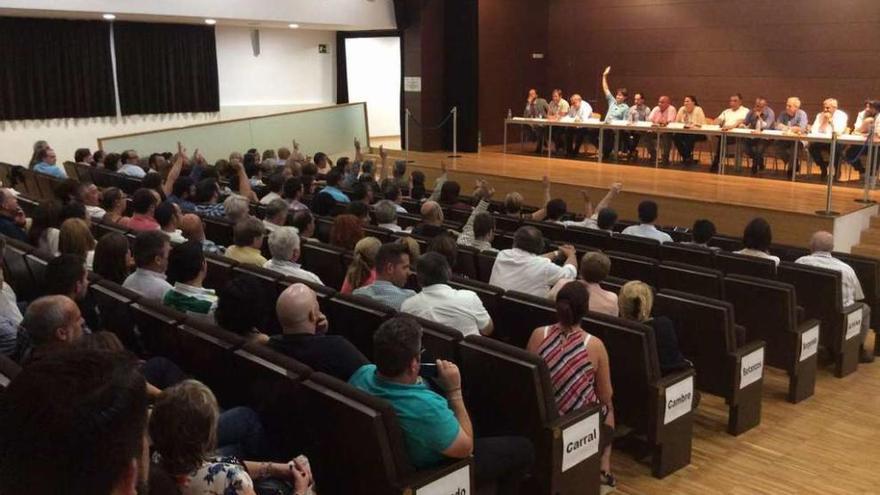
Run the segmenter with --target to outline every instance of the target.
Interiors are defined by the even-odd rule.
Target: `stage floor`
[[[804,245],[813,231],[821,229],[833,230],[846,227],[847,232],[834,232],[848,238],[846,248],[858,242],[858,235],[876,209],[854,201],[863,195],[862,189],[834,185],[832,197],[832,208],[843,215],[836,219],[815,215],[816,210],[825,209],[827,186],[817,183],[703,173],[675,168],[661,168],[509,153],[502,153],[499,147],[484,147],[479,153],[460,153],[460,158],[448,158],[449,152],[409,152],[410,167],[424,171],[431,180],[438,175],[441,160],[446,160],[452,178],[461,182],[463,194],[469,192],[475,178],[484,177],[497,188],[497,199],[514,190],[523,193],[528,204],[538,205],[542,200],[540,181],[543,175],[548,175],[553,185],[553,196],[565,199],[571,211],[581,211],[580,190],[588,190],[595,203],[600,199],[609,185],[615,182],[624,183],[624,191],[613,206],[623,219],[635,219],[637,202],[649,197],[660,203],[660,223],[666,225],[689,226],[698,218],[708,218],[714,221],[722,234],[740,235],[745,224],[756,215],[765,216],[773,224],[775,241],[791,244]],[[844,219],[854,214],[864,217],[856,221]],[[401,158],[404,152],[392,151],[392,158]],[[878,193],[872,192],[871,197],[876,199]]]

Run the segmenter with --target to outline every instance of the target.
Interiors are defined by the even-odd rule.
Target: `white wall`
[[[346,63],[349,101],[356,102],[367,101],[369,130],[371,136],[400,136],[400,94],[401,60],[399,37],[374,37],[372,38],[350,38],[346,40]]]
[[[0,0],[0,9],[19,9],[19,13],[7,12],[3,14],[30,15],[47,15],[56,16],[70,13],[80,18],[84,14],[97,18],[102,13],[115,13],[119,20],[142,20],[146,17],[168,17],[188,19],[215,18],[222,24],[224,20],[241,21],[258,21],[285,25],[292,22],[319,28],[349,30],[392,29],[396,27],[393,8],[393,0],[147,0]]]
[[[251,29],[240,27],[218,27],[216,31],[219,85],[221,105],[278,105],[312,103],[330,103],[335,101],[335,67],[336,63],[335,32],[282,29],[260,29],[260,55],[255,57],[252,50]],[[318,54],[318,44],[328,44],[328,54]]]
[[[249,28],[217,27],[218,71],[221,109],[217,113],[144,115],[118,118],[112,117],[85,119],[61,119],[0,122],[0,161],[16,164],[27,163],[33,142],[44,138],[53,146],[61,160],[72,160],[74,151],[81,146],[96,150],[98,138],[215,121],[269,114],[335,103],[335,33],[331,31],[316,31],[281,29],[261,29],[261,55],[257,58],[252,55]],[[328,44],[328,54],[318,54],[318,43]],[[138,150],[143,154],[153,150]]]

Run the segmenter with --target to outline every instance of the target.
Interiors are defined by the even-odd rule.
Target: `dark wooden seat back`
[[[733,274],[750,276],[768,279],[774,279],[776,271],[776,266],[773,260],[751,256],[724,252],[718,252],[716,255],[716,267],[726,274]]]
[[[610,274],[614,276],[627,280],[639,280],[651,286],[656,286],[656,281],[657,263],[656,259],[623,252],[613,251],[607,251],[605,254],[609,257],[611,264]]]
[[[795,289],[791,284],[740,275],[729,275],[724,278],[725,290],[725,299],[733,305],[738,323],[746,327],[746,341],[763,340],[766,344],[766,361],[768,365],[789,370],[796,357],[788,336],[797,326]]]
[[[499,310],[499,317],[495,324],[494,338],[513,346],[524,349],[527,344],[533,330],[541,326],[553,324],[557,322],[555,309],[552,302],[548,299],[536,297],[531,295],[514,291],[507,291],[501,299],[501,304]]]
[[[609,249],[619,252],[655,259],[659,257],[660,242],[654,239],[624,234],[616,234],[610,238],[608,245]]]
[[[368,359],[372,360],[373,352],[373,335],[381,324],[395,314],[394,310],[372,299],[360,296],[342,294],[338,293],[329,299],[327,317],[330,323],[329,333],[343,336],[362,352]]]
[[[697,246],[678,243],[663,243],[659,249],[659,257],[662,262],[676,262],[710,268],[715,268],[715,251],[711,249]]]
[[[316,274],[324,283],[324,284],[337,290],[341,288],[344,280],[347,267],[343,262],[343,257],[345,250],[328,244],[309,242],[303,242],[301,245],[301,261],[303,268]]]
[[[664,261],[657,267],[657,289],[668,289],[682,291],[717,299],[723,299],[723,274],[717,270],[681,263]]]

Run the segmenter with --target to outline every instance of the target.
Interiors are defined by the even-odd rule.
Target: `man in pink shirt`
[[[588,292],[588,307],[591,312],[606,314],[612,316],[619,316],[618,297],[616,293],[603,289],[599,284],[609,275],[611,260],[604,254],[600,252],[587,252],[581,259],[579,274],[579,279],[575,281],[569,280],[560,280],[550,291],[549,298],[555,300],[557,293],[568,283],[576,282],[585,284]]]
[[[159,201],[157,193],[150,189],[142,188],[135,191],[132,197],[132,206],[133,214],[128,224],[129,229],[136,231],[159,230],[161,227],[154,217],[154,213]]]
[[[655,126],[665,127],[667,124],[675,121],[677,114],[677,109],[670,104],[671,99],[667,96],[661,96],[658,101],[658,105],[654,107],[649,115],[648,120]],[[665,166],[669,166],[669,157],[671,146],[671,134],[662,134],[660,138],[661,158],[661,165]],[[657,134],[653,133],[646,134],[645,143],[650,154],[650,158],[652,162],[656,160],[656,144]]]

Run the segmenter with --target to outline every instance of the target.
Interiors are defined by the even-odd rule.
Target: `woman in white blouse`
[[[696,97],[692,95],[687,95],[684,99],[682,106],[679,109],[676,117],[675,122],[684,124],[686,128],[698,128],[706,123],[705,115],[702,109],[698,104]],[[692,134],[677,134],[672,135],[675,146],[682,158],[683,165],[692,165],[696,163],[693,159],[693,150],[697,141],[705,141],[706,137],[702,135]]]

